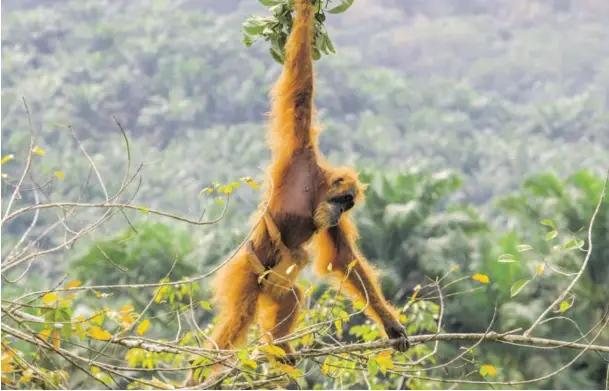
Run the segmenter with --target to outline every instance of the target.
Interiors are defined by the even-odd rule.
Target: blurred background
[[[383,272],[385,295],[398,306],[407,303],[414,287],[459,265],[462,274],[485,273],[492,282],[486,290],[447,299],[446,329],[453,332],[483,332],[497,304],[497,331],[529,326],[568,283],[568,277],[547,271],[513,298],[509,290],[518,280],[529,279],[545,259],[569,271],[578,271],[584,252],[566,245],[575,238],[583,240],[609,165],[609,1],[603,0],[358,0],[344,15],[329,15],[326,24],[338,52],[317,62],[316,106],[322,127],[321,149],[332,162],[355,165],[370,187],[365,205],[355,211],[364,252]],[[124,140],[112,116],[119,120],[130,139],[132,166],[145,163],[135,203],[196,218],[206,206],[206,216],[218,216],[222,206],[201,198],[199,192],[214,181],[229,182],[248,175],[263,183],[265,177],[261,169],[270,158],[264,139],[269,89],[281,70],[268,54],[268,45],[259,41],[247,50],[242,42],[241,24],[248,15],[268,12],[255,0],[4,0],[2,7],[2,156],[15,153],[15,161],[3,165],[3,173],[17,178],[26,156],[30,132],[22,97],[26,100],[44,155],[34,161],[34,171],[40,181],[59,170],[65,175],[49,187],[48,200],[76,200],[91,168],[66,125],[71,125],[99,169],[109,190],[119,188],[127,159]],[[2,288],[3,297],[53,284],[66,273],[88,284],[157,282],[166,275],[177,255],[180,259],[171,275],[174,280],[206,271],[224,259],[250,230],[242,223],[256,207],[261,194],[244,186],[233,196],[225,218],[217,225],[198,227],[141,213],[126,212],[137,233],[124,219],[115,218],[73,248],[36,260],[27,279]],[[587,270],[574,293],[574,303],[565,314],[586,332],[600,320],[609,298],[609,203],[605,200],[594,228],[594,250]],[[531,378],[563,366],[575,356],[573,351],[523,351],[489,343],[480,352],[510,379]],[[571,389],[604,388],[607,357],[589,353],[569,368],[535,387]],[[581,337],[571,321],[557,321],[540,326],[536,335],[568,340]],[[31,216],[15,219],[2,230],[3,255],[29,224]],[[151,293],[117,289],[112,299],[145,307]],[[81,196],[96,203],[104,199],[101,188],[93,184]],[[40,214],[40,226],[57,220],[57,211]],[[46,238],[43,247],[62,241],[62,232]],[[499,255],[512,253],[518,262],[497,262]],[[211,321],[211,313],[200,313],[200,323]],[[596,343],[609,344],[607,330]],[[164,324],[157,323],[156,335],[163,336]],[[109,256],[127,272],[102,259]],[[202,282],[199,300],[209,295]],[[539,224],[542,219],[551,219],[552,226]],[[3,179],[3,194],[11,189]],[[22,269],[9,273],[14,279]]]

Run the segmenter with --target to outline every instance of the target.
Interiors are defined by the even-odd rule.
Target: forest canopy
[[[609,282],[609,200],[602,198],[609,161],[609,2],[594,0],[379,0],[357,0],[343,13],[326,13],[316,69],[316,104],[322,129],[320,147],[332,162],[355,166],[368,187],[365,204],[354,210],[363,252],[381,272],[384,295],[401,310],[402,320],[417,343],[407,355],[389,354],[376,328],[338,291],[308,272],[303,278],[309,293],[300,329],[320,324],[321,329],[294,337],[300,364],[292,368],[271,365],[276,351],[264,351],[262,360],[245,351],[235,352],[241,369],[231,380],[243,387],[262,386],[289,379],[305,389],[370,388],[523,388],[597,389],[606,387],[609,353],[609,334],[606,328]],[[273,1],[3,0],[2,34],[2,383],[13,388],[166,388],[178,386],[216,318],[206,278],[246,239],[251,227],[243,223],[257,205],[270,153],[265,142],[269,90],[281,71],[280,54],[270,55],[274,42],[261,40],[256,20],[273,16]],[[521,335],[535,324],[534,337],[583,344],[573,349],[562,346],[522,347]],[[493,341],[424,339],[437,334],[482,335],[489,330],[498,333]],[[326,353],[342,343],[346,347],[334,355]]]

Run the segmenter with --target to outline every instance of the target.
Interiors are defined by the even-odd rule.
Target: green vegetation
[[[63,201],[104,203],[106,192],[138,208],[120,209],[106,220],[101,204],[72,213],[68,207],[25,212],[2,224],[2,356],[3,384],[28,388],[127,386],[151,389],[183,380],[185,372],[151,372],[138,369],[187,367],[189,356],[105,342],[112,336],[143,337],[196,349],[214,320],[205,274],[228,258],[250,231],[245,222],[260,200],[256,183],[266,180],[262,169],[269,156],[264,140],[268,92],[279,71],[290,5],[282,0],[212,1],[80,0],[26,1],[3,1],[2,46],[2,215],[27,162],[31,130],[40,131],[28,176],[11,209]],[[411,334],[483,333],[490,324],[498,333],[527,328],[563,293],[594,246],[580,279],[548,315],[557,319],[538,323],[533,336],[609,346],[609,330],[602,330],[609,294],[609,199],[600,205],[589,243],[587,231],[604,186],[604,174],[609,166],[609,3],[591,0],[431,1],[357,0],[343,15],[327,11],[351,1],[330,2],[319,20],[316,103],[323,128],[321,149],[332,161],[357,166],[369,187],[365,204],[355,211],[363,252],[381,270],[385,295],[399,308]],[[605,386],[608,353],[587,352],[571,365],[579,350],[539,349],[485,342],[464,353],[475,341],[418,344],[405,355],[368,350],[307,358],[294,367],[281,366],[272,347],[263,352],[272,363],[269,374],[284,373],[308,389],[369,388],[447,388],[456,379],[483,383],[458,383],[459,388],[493,388],[486,382],[534,379],[566,367],[547,379],[510,388],[598,389]],[[377,341],[380,330],[360,314],[361,303],[350,304],[342,295],[306,273],[307,303],[299,328],[325,322],[323,328],[295,339],[296,346],[324,348],[338,344]],[[239,384],[257,381],[263,365],[245,349],[238,354]],[[104,224],[67,246],[29,260],[26,255],[60,246],[75,233],[102,217]],[[100,365],[67,360],[39,346],[44,343],[99,361]],[[204,222],[224,216],[218,223],[197,225],[152,213],[159,210]],[[40,337],[38,348],[9,332],[17,329]],[[23,323],[23,313],[43,318],[47,323]],[[124,182],[137,172],[141,174],[123,191]],[[42,289],[54,292],[17,299]],[[436,369],[460,354],[465,354],[449,366]],[[30,244],[22,256],[11,250]],[[125,130],[127,144],[113,116]],[[92,285],[110,288],[77,289]],[[253,327],[250,342],[259,336]],[[26,353],[20,359],[11,349]]]

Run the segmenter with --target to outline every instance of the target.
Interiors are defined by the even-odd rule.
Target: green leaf
[[[263,6],[270,7],[278,4],[281,2],[278,0],[258,0]]]
[[[551,230],[553,231],[548,232],[545,237],[546,240],[551,240],[558,236],[558,232],[555,230]]]
[[[348,9],[350,8],[354,1],[355,0],[344,0],[337,6],[327,10],[328,13],[335,14],[339,14],[344,12]]]
[[[525,245],[518,245],[517,248],[518,252],[523,252],[528,251],[533,249],[533,247],[529,245],[523,244]]]
[[[550,220],[549,219],[545,219],[540,222],[541,224],[549,227],[553,229],[555,229],[554,223]]]
[[[253,43],[253,40],[249,35],[245,34],[244,33],[242,41],[246,47],[247,48],[251,47]]]
[[[223,199],[219,197],[216,197],[215,199],[216,203],[218,203],[220,205],[224,205],[225,203]]]
[[[497,372],[495,367],[489,364],[485,364],[480,367],[480,371],[479,371],[482,376],[488,376],[486,375],[495,376]]]
[[[559,312],[564,312],[568,310],[571,306],[571,304],[570,303],[566,301],[563,301],[560,303]]]
[[[580,239],[573,239],[567,243],[564,247],[565,249],[582,248],[584,244],[584,241]]]
[[[525,286],[531,281],[529,280],[520,280],[518,281],[517,281],[512,285],[510,289],[510,293],[511,297],[513,297],[520,293]]]
[[[71,323],[66,323],[62,326],[61,331],[62,339],[69,340],[72,334],[72,327]]]
[[[212,310],[212,307],[210,303],[204,300],[203,300],[199,302],[201,303],[200,304],[203,309],[210,311]]]
[[[283,60],[282,56],[277,53],[276,52],[272,47],[270,50],[270,54],[273,59],[280,64],[283,64]]]
[[[329,51],[334,54],[336,53],[336,51],[332,41],[331,40],[328,34],[325,34],[324,36],[326,45]]]
[[[377,375],[379,371],[379,366],[378,364],[374,358],[370,358],[367,363],[367,371],[369,375],[373,377]]]
[[[514,255],[507,253],[509,254],[503,254],[498,258],[498,262],[503,263],[512,263],[517,262]]]

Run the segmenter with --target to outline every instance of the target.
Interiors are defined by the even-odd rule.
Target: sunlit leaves
[[[98,340],[102,340],[104,341],[109,340],[113,337],[112,336],[108,331],[104,330],[97,326],[94,326],[87,330],[87,334],[92,338]]]
[[[262,351],[272,356],[278,357],[282,357],[280,358],[286,357],[286,352],[281,347],[274,345],[268,345],[261,348]]]
[[[14,159],[14,155],[12,154],[10,154],[3,157],[2,158],[0,162],[0,165],[4,164],[13,159]]]
[[[580,239],[571,239],[564,247],[564,249],[568,249],[566,250],[577,248],[581,249],[583,247],[584,243],[584,241]]]
[[[531,246],[526,244],[522,244],[517,246],[517,251],[520,252],[524,252],[532,250],[534,248]]]
[[[472,276],[473,281],[474,280],[484,284],[489,284],[490,282],[489,277],[486,275],[478,273],[477,273]]]
[[[56,302],[58,299],[58,295],[55,293],[51,292],[46,294],[42,297],[42,301],[46,304],[50,304]]]
[[[545,219],[540,222],[541,224],[549,227],[555,230],[555,226],[553,222],[552,221],[548,219]]]
[[[65,176],[64,172],[60,171],[55,171],[54,174],[58,179],[63,180]]]
[[[565,300],[560,303],[558,312],[565,312],[571,307],[571,303]]]
[[[497,372],[496,368],[493,365],[487,364],[480,366],[480,371],[479,371],[482,376],[496,376]]]
[[[237,357],[241,363],[248,366],[253,369],[257,369],[257,363],[249,358],[248,351],[244,349],[238,352]]]
[[[498,258],[498,262],[503,263],[512,263],[517,262],[517,261],[514,255],[510,254],[503,254]]]
[[[49,329],[44,329],[39,333],[39,337],[44,340],[47,341],[49,338],[51,334],[51,330]]]
[[[100,326],[104,323],[105,317],[105,316],[104,312],[100,311],[96,311],[91,318],[91,322],[92,322]]]
[[[59,331],[55,330],[52,334],[52,345],[57,349],[59,349],[61,344],[61,341]]]
[[[537,275],[541,276],[543,274],[545,267],[545,265],[544,264],[540,264],[536,266],[536,271]]]
[[[128,304],[120,308],[120,312],[123,313],[128,313],[134,310],[134,307],[132,305]]]
[[[557,235],[558,237],[558,232],[556,230],[552,230],[546,234],[545,239],[548,241],[554,239]]]
[[[150,325],[150,320],[148,319],[146,319],[140,323],[137,328],[136,331],[138,335],[143,335],[148,329]]]
[[[342,0],[339,5],[336,6],[327,10],[328,13],[337,14],[343,13],[344,12],[349,9],[354,2],[354,0]]]
[[[250,177],[242,177],[241,180],[248,184],[251,187],[256,190],[257,190],[260,188],[259,184]]]
[[[378,364],[380,370],[383,375],[385,375],[386,374],[388,369],[393,369],[394,367],[394,363],[392,357],[392,351],[387,350],[380,353],[374,357],[374,359]]]
[[[418,284],[414,287],[414,291],[409,301],[410,303],[414,302],[418,295],[422,285]]]
[[[513,297],[520,293],[524,288],[530,281],[531,280],[518,280],[512,285],[510,289],[510,293],[511,297]]]
[[[46,153],[46,151],[42,148],[38,146],[36,146],[32,149],[32,153],[42,156],[44,156]]]
[[[367,371],[370,376],[373,377],[377,375],[379,371],[379,366],[375,358],[370,358],[367,363]]]
[[[210,311],[212,310],[212,306],[211,305],[208,301],[203,300],[198,304],[200,304],[202,308],[208,311]]]
[[[82,281],[76,280],[72,280],[74,281],[70,281],[64,288],[65,289],[69,289],[78,287],[82,285]]]

